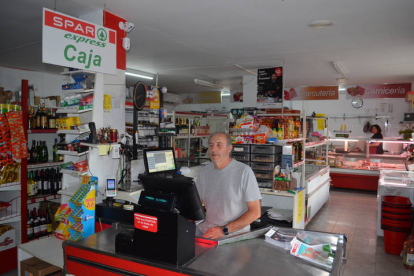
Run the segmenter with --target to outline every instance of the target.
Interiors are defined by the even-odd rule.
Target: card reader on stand
[[[115,197],[117,192],[116,187],[116,179],[107,179],[106,192],[106,199],[102,201],[108,206],[112,206],[115,201],[114,198]]]

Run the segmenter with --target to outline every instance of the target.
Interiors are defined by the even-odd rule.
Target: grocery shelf
[[[86,175],[87,173],[87,171],[81,172],[72,170],[68,170],[62,169],[60,172],[64,174],[66,174],[70,175],[74,177],[79,177],[83,175]]]
[[[14,222],[19,222],[20,220],[20,214],[18,211],[4,210],[2,211],[0,211],[0,223],[3,224]]]
[[[90,132],[90,130],[59,130],[58,129],[57,134],[82,134]]]
[[[297,162],[293,164],[293,168],[296,168],[304,164],[306,162],[304,161],[301,161]]]
[[[79,107],[59,107],[56,112],[58,114],[79,114],[91,111],[94,109],[92,108],[80,110]]]
[[[81,152],[81,153],[74,151],[58,150],[57,153],[58,154],[64,155],[77,156],[79,157],[89,153],[89,151]]]
[[[79,184],[76,184],[65,189],[63,189],[59,191],[58,190],[58,194],[68,196],[73,196],[78,189],[79,189],[82,184],[81,183],[77,183]]]
[[[62,162],[46,162],[48,163],[44,163],[28,164],[27,166],[28,170],[33,169],[49,167],[54,167],[59,166],[64,163]]]
[[[197,138],[205,138],[210,136],[210,133],[209,135],[197,136],[190,136],[190,139]],[[188,139],[188,136],[176,136],[175,139]]]
[[[27,204],[31,204],[41,202],[43,201],[57,199],[61,197],[60,195],[52,195],[48,194],[50,195],[40,195],[33,197],[35,198],[29,199],[27,200]]]
[[[31,134],[37,134],[52,133],[56,133],[57,131],[57,129],[30,129],[26,131],[28,132],[26,133]]]
[[[17,191],[21,190],[21,187],[20,182],[10,182],[8,183],[0,184],[0,191]]]
[[[62,90],[62,93],[70,93],[68,94],[73,93],[90,93],[94,92],[94,89],[68,89],[66,90]]]
[[[325,145],[327,144],[327,141],[325,140],[323,141],[307,142],[305,145],[305,149],[313,148],[314,147]]]

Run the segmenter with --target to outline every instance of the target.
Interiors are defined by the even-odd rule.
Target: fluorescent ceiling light
[[[318,21],[314,21],[308,24],[308,27],[317,29],[318,28],[322,28],[326,27],[331,26],[334,24],[333,21],[329,20],[316,20]]]
[[[228,91],[223,92],[222,90],[221,95],[222,96],[230,96],[230,92]]]
[[[342,77],[343,78],[345,78],[345,74],[341,63],[339,61],[335,61],[333,62],[332,62],[335,69]]]
[[[234,66],[248,73],[256,76],[258,75],[257,73],[243,67],[237,64],[234,64]]]
[[[194,79],[195,83],[199,85],[210,87],[222,90],[223,88],[223,87],[214,83],[198,79]]]
[[[147,79],[153,80],[153,77],[151,77],[143,75],[137,74],[126,72],[124,73],[127,75],[137,77]]]

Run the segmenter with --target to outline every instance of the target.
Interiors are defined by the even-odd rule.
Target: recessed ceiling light
[[[336,80],[339,82],[345,82],[349,80],[346,78],[337,78]]]
[[[326,27],[331,26],[334,24],[333,21],[329,20],[318,20],[313,22],[312,22],[308,24],[308,27],[313,28],[322,28]]]

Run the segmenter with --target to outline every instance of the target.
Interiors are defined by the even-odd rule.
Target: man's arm
[[[261,216],[261,210],[260,199],[255,201],[247,202],[248,210],[241,216],[237,219],[227,224],[230,233],[234,232],[243,228],[249,225],[255,220]],[[224,225],[222,226],[214,227],[207,230],[202,237],[212,239],[217,239],[223,237],[224,235],[222,228]]]

